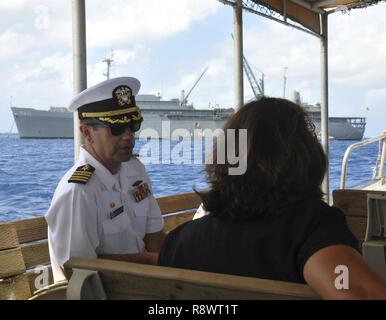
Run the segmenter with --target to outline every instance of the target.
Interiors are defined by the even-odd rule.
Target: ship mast
[[[110,71],[111,65],[114,60],[113,59],[113,50],[111,50],[111,54],[110,58],[106,58],[101,62],[105,62],[107,65],[107,72],[102,74],[104,75],[104,77],[105,75],[108,81],[110,78]]]
[[[286,70],[287,72],[288,67],[284,67],[283,80],[283,99],[285,99],[286,85],[287,79],[286,74]]]

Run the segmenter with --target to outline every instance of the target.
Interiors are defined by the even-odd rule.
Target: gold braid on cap
[[[135,121],[139,121],[143,118],[142,117],[141,115],[135,116],[137,115],[134,115],[130,118],[129,118],[126,116],[120,119],[113,119],[109,118],[99,117],[97,118],[101,121],[106,122],[113,124],[116,124],[127,123],[131,122],[131,120]]]
[[[91,118],[108,117],[120,115],[133,112],[138,112],[139,114],[139,109],[136,107],[132,107],[130,108],[122,109],[118,110],[101,112],[83,112],[82,115],[83,118]]]
[[[118,119],[113,119],[109,118],[99,117],[97,118],[101,121],[106,122],[113,124],[129,123],[132,120],[130,119],[126,116],[122,117],[124,118]]]

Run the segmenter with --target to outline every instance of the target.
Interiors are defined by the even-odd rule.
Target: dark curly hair
[[[240,221],[252,220],[262,216],[267,216],[284,210],[289,204],[311,198],[321,199],[323,195],[321,188],[326,169],[326,158],[322,148],[316,137],[313,124],[306,113],[299,105],[284,99],[264,97],[256,101],[251,101],[229,118],[223,130],[235,129],[237,142],[237,129],[247,129],[247,171],[242,175],[229,175],[228,169],[233,166],[228,163],[222,164],[216,163],[216,152],[214,152],[214,164],[206,165],[207,178],[211,188],[207,191],[198,192],[206,210],[219,217]]]

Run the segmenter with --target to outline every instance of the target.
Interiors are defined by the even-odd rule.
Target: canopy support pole
[[[243,32],[242,9],[242,0],[235,0],[235,5],[233,6],[234,14],[234,40],[235,74],[235,111],[242,107],[244,103],[244,99],[243,95],[244,91],[243,84]]]
[[[322,14],[321,17],[321,94],[321,141],[327,160],[326,170],[326,174],[323,180],[322,189],[325,194],[325,201],[329,203],[329,149],[328,142],[329,144],[328,118],[328,82],[328,14]]]
[[[87,68],[86,45],[86,23],[85,0],[72,0],[72,28],[73,50],[73,89],[74,95],[76,95],[87,88]],[[75,161],[78,159],[80,146],[83,142],[79,129],[79,121],[77,112],[74,112],[74,157]]]

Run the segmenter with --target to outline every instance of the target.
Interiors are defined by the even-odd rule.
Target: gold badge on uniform
[[[147,183],[142,181],[143,180],[137,180],[133,185],[133,189],[132,193],[134,198],[136,202],[140,202],[141,201],[150,195],[151,193],[150,189]]]

